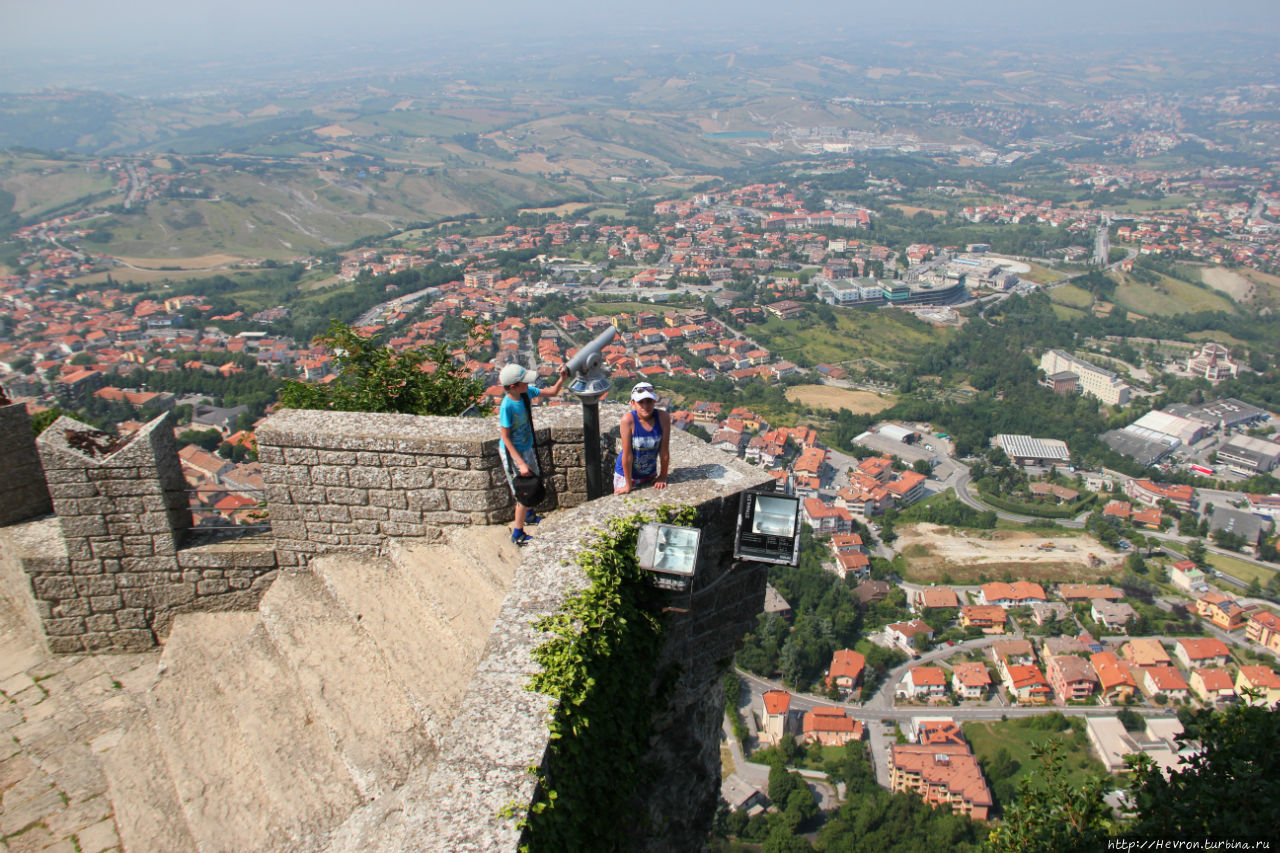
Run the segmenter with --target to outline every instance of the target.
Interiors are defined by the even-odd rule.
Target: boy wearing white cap
[[[499,407],[500,443],[499,449],[509,484],[515,494],[513,479],[517,475],[541,474],[534,449],[534,433],[522,396],[527,393],[531,401],[540,396],[555,396],[560,393],[564,381],[569,374],[567,368],[562,367],[557,382],[545,390],[531,384],[538,379],[538,374],[517,364],[508,364],[500,370],[499,381],[506,392]],[[525,524],[537,524],[542,519],[517,499],[511,539],[515,545],[524,545],[532,539],[524,530]]]
[[[653,482],[655,490],[666,488],[669,465],[670,416],[668,412],[656,408],[657,396],[653,386],[647,382],[640,382],[633,387],[630,398],[632,410],[623,415],[620,425],[620,451],[615,465],[614,480],[614,494],[627,494],[634,486]]]

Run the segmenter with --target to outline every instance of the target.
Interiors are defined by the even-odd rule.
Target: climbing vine
[[[556,701],[547,758],[539,771],[539,789],[523,820],[524,851],[615,850],[625,845],[629,801],[643,780],[642,760],[647,751],[652,717],[665,703],[675,672],[656,677],[665,633],[659,605],[663,594],[648,585],[635,553],[639,529],[649,521],[688,525],[697,517],[695,509],[663,506],[654,517],[640,514],[611,521],[593,545],[577,557],[591,584],[569,598],[559,612],[541,619],[535,627],[552,636],[532,653],[542,670],[532,678],[528,689],[552,696]]]

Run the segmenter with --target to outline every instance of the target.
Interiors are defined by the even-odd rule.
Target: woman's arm
[[[659,459],[660,467],[658,476],[655,482],[655,489],[665,488],[669,469],[670,458],[669,449],[671,425],[669,412],[660,409],[657,414],[661,425],[662,433],[659,450]]]
[[[625,480],[625,487],[621,493],[628,493],[632,487],[632,468],[634,461],[634,450],[632,446],[632,441],[634,425],[634,420],[629,412],[624,414],[620,423],[620,438],[623,476]]]

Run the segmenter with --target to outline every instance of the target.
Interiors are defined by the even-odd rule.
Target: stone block
[[[406,494],[406,504],[409,510],[424,513],[444,510],[449,506],[445,491],[437,489],[421,491],[411,491]]]
[[[326,488],[326,501],[332,504],[353,505],[365,505],[368,501],[368,491],[357,489],[331,486]]]
[[[92,633],[113,631],[118,627],[114,613],[103,613],[89,616],[84,619],[87,632]]]
[[[228,592],[230,587],[228,581],[221,579],[212,579],[199,582],[196,590],[197,596],[212,595],[222,594]]]
[[[368,503],[373,506],[394,509],[401,509],[407,506],[407,498],[404,491],[395,491],[371,489],[368,493]]]
[[[264,446],[260,445],[258,449],[259,462],[265,467],[269,465],[281,465],[285,463],[285,455],[281,448],[273,446]]]
[[[48,638],[48,647],[53,654],[77,654],[85,651],[83,639],[79,636],[52,636]]]
[[[44,619],[45,632],[51,637],[57,636],[82,635],[85,631],[85,621],[83,617],[55,618]]]
[[[318,465],[311,468],[310,473],[312,483],[316,485],[331,486],[340,486],[344,487],[350,485],[348,468],[334,466]]]
[[[289,447],[283,448],[283,464],[290,466],[311,466],[320,464],[320,456],[319,451],[311,448]]]
[[[325,466],[336,466],[349,467],[358,464],[358,453],[349,451],[333,450],[319,450],[319,464]]]
[[[433,486],[437,471],[427,468],[418,468],[399,468],[390,470],[390,484],[393,489],[427,489]]]
[[[351,520],[350,508],[347,506],[336,505],[334,506],[326,505],[318,507],[318,519],[322,521],[347,523]]]
[[[490,488],[484,490],[472,491],[457,491],[448,493],[449,506],[451,510],[463,512],[486,512],[504,507],[512,500],[510,493],[506,488]]]
[[[391,487],[391,475],[387,470],[378,468],[354,467],[349,470],[349,481],[351,486],[355,488],[374,489],[384,489]]]
[[[65,537],[75,537],[103,536],[107,534],[106,522],[104,516],[59,516],[59,522]]]
[[[426,526],[422,524],[410,524],[392,521],[381,522],[382,533],[387,536],[406,537],[422,537],[426,535]]]
[[[482,490],[493,485],[491,476],[488,471],[461,471],[448,470],[435,472],[435,486],[451,492],[465,490]]]
[[[88,603],[85,599],[77,598],[69,598],[52,603],[51,615],[56,619],[90,616],[91,611]]]
[[[89,607],[93,613],[102,613],[115,612],[123,607],[123,599],[118,595],[101,595],[89,597]]]
[[[137,608],[122,608],[116,612],[116,620],[120,628],[128,628],[145,629],[147,626],[145,610]]]
[[[318,486],[289,486],[290,502],[297,504],[317,504],[324,503],[326,499],[325,494],[325,488]]]
[[[32,578],[31,584],[36,597],[46,599],[65,599],[75,597],[77,593],[76,584],[73,578],[68,576],[40,576]]]

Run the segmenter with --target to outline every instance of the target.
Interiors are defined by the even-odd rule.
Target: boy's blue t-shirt
[[[517,451],[522,453],[533,448],[534,440],[529,418],[522,399],[517,398],[513,400],[509,395],[504,394],[499,410],[499,419],[500,425],[509,429],[511,433],[511,440]],[[530,386],[527,392],[531,401],[540,395],[541,389],[535,386]]]

